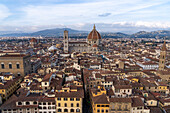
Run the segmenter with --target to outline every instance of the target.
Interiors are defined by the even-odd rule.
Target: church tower
[[[164,70],[165,68],[166,54],[166,49],[167,51],[166,47],[166,43],[164,39],[164,44],[163,45],[160,53],[159,64],[159,70]]]
[[[66,29],[64,32],[64,38],[63,42],[64,46],[64,53],[68,53],[68,49],[70,49],[68,47],[69,45],[68,32]]]

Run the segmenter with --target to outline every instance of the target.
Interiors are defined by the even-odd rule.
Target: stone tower
[[[165,66],[166,56],[166,52],[167,48],[166,50],[166,43],[164,39],[164,44],[163,45],[160,53],[159,64],[159,70],[164,70]]]
[[[69,45],[68,32],[66,29],[64,32],[64,38],[63,42],[64,46],[64,53],[68,53],[69,46],[68,48]]]

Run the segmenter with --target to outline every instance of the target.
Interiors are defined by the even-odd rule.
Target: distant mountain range
[[[53,29],[48,29],[35,32],[31,33],[21,33],[23,32],[12,33],[12,31],[8,32],[5,33],[5,32],[0,31],[0,37],[12,37],[29,36],[34,36],[51,37],[58,37],[63,36],[63,32],[64,30],[68,30],[69,32],[69,36],[73,37],[76,36],[76,37],[87,36],[89,32],[90,31],[81,31],[68,28],[57,28]],[[170,31],[166,30],[160,30],[158,31],[154,31],[150,32],[142,31],[132,34],[127,34],[119,32],[115,33],[110,32],[106,33],[108,32],[101,32],[102,37],[105,38],[126,38],[124,37],[133,38],[162,38],[166,36],[169,40],[170,38]]]

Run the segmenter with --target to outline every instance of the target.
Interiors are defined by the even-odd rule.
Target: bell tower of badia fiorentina
[[[163,45],[160,53],[159,64],[159,70],[164,70],[165,69],[166,57],[166,53],[167,49],[166,48],[166,43],[164,39],[164,44]]]

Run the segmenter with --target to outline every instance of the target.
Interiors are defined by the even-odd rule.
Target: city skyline
[[[134,32],[144,30],[148,31],[159,30],[170,30],[170,20],[169,22],[170,15],[168,14],[170,9],[170,0],[163,0],[165,1],[157,0],[152,0],[148,1],[144,0],[134,0],[132,1],[128,0],[124,1],[122,0],[118,1],[108,0],[102,1],[104,0],[92,0],[94,1],[86,0],[77,0],[73,1],[69,0],[40,0],[42,1],[36,0],[30,0],[26,1],[16,0],[12,1],[8,0],[0,0],[0,20],[1,24],[0,31],[13,31],[32,32],[44,29],[51,28],[66,28],[66,27],[75,29],[80,30],[86,30],[90,29],[91,25],[95,23],[98,27],[96,28],[100,31],[107,32],[105,31],[112,32],[130,32],[128,31]]]

